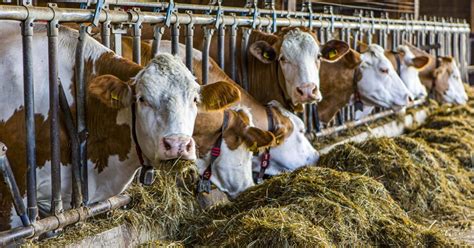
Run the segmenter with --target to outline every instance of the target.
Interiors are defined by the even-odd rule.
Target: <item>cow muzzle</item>
[[[297,101],[295,102],[300,103],[305,103],[320,102],[322,99],[321,93],[315,83],[307,83],[300,86],[297,86],[295,90],[295,96]]]
[[[166,160],[178,158],[189,160],[196,160],[195,143],[191,136],[179,135],[171,135],[163,138],[160,143],[159,148],[161,155],[161,159]]]

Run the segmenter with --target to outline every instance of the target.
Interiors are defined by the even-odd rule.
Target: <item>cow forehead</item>
[[[371,44],[370,46],[369,44],[367,51],[361,54],[361,57],[362,61],[371,62],[383,62],[389,64],[390,64],[390,62],[384,53],[384,49],[380,46],[375,44]]]
[[[141,94],[150,98],[155,98],[164,94],[164,93],[169,95],[183,93],[180,95],[195,94],[199,89],[199,85],[195,80],[194,76],[191,73],[180,60],[169,54],[160,54],[153,59],[135,78],[137,93]]]
[[[301,31],[298,29],[289,32],[285,35],[282,44],[280,51],[289,59],[295,59],[299,58],[303,55],[306,55],[314,57],[318,55],[320,49],[319,46],[313,37],[309,33]]]

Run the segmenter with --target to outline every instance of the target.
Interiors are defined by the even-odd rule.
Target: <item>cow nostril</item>
[[[192,147],[192,143],[191,140],[187,143],[186,147],[186,151],[190,151]]]
[[[312,90],[312,94],[315,95],[317,94],[317,88],[316,87]]]
[[[302,97],[304,94],[304,93],[298,86],[296,89],[298,94],[300,94]]]
[[[172,148],[170,144],[165,137],[163,140],[164,146],[166,150],[171,150],[171,148]]]

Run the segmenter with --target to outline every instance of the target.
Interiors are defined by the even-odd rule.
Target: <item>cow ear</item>
[[[103,75],[93,78],[89,83],[88,87],[88,91],[90,95],[96,98],[109,107],[114,108],[122,108],[130,106],[132,99],[132,92],[130,87],[127,83],[112,75]]]
[[[265,41],[256,41],[250,45],[249,50],[250,54],[257,58],[260,61],[265,64],[269,64],[272,63],[277,60],[277,53],[275,49],[268,43]]]
[[[364,53],[368,51],[368,44],[364,43],[365,42],[358,41],[357,43],[359,50],[358,49],[359,53]]]
[[[348,44],[342,41],[336,40],[331,40],[322,46],[321,51],[321,59],[328,62],[335,62],[337,61],[345,55],[349,50],[349,48]]]
[[[344,61],[346,65],[348,68],[353,69],[360,65],[362,61],[359,53],[356,51],[352,49],[349,49],[349,52],[345,55],[344,56]]]
[[[425,56],[418,56],[414,58],[413,58],[411,62],[411,65],[415,67],[416,69],[420,70],[424,68],[428,63],[429,61],[429,57]]]
[[[201,101],[199,105],[200,108],[206,110],[206,111],[219,110],[227,108],[240,100],[240,95],[241,97],[240,90],[236,86],[231,83],[224,81],[220,81],[215,83],[207,85],[201,86]]]
[[[254,127],[250,127],[246,128],[243,134],[243,139],[245,143],[245,144],[250,150],[254,151],[271,146],[276,143],[275,142],[275,137],[272,133],[268,131],[264,131],[258,128]]]

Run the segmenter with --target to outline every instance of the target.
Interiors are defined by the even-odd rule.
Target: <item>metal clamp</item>
[[[102,10],[105,3],[105,0],[97,0],[96,6],[95,7],[95,11],[94,11],[92,24],[96,27],[98,26],[100,19],[100,14]]]
[[[174,0],[170,0],[170,3],[169,1],[167,9],[166,11],[165,22],[164,22],[166,27],[170,27],[171,21],[171,17],[173,13],[175,10],[175,5]]]
[[[57,11],[58,7],[56,3],[48,3],[47,5],[49,9],[53,12],[53,19],[49,21],[50,25],[48,25],[48,36],[58,36],[59,21],[61,13]]]

